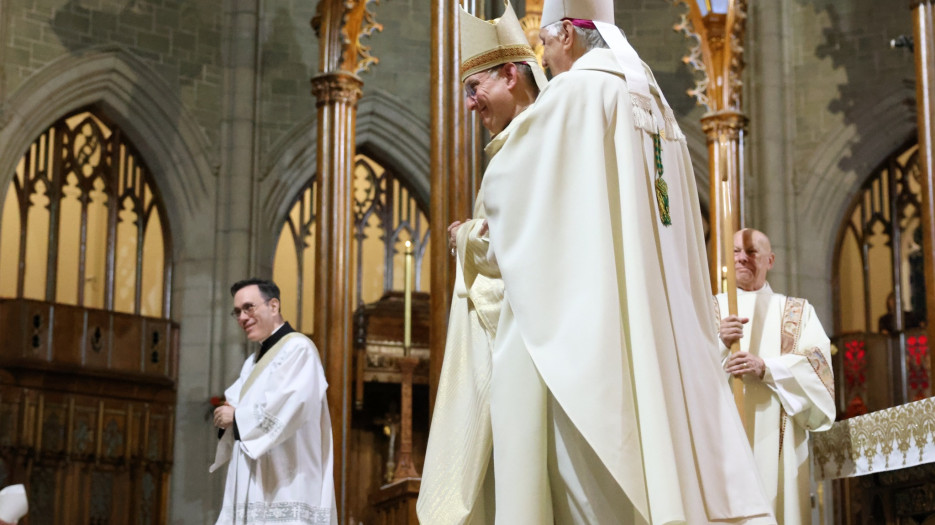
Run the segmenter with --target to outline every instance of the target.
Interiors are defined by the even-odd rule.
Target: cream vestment
[[[484,179],[491,246],[506,288],[492,359],[491,403],[497,523],[595,523],[775,523],[721,369],[714,354],[718,344],[710,321],[712,313],[700,210],[687,145],[650,72],[646,72],[655,96],[632,95],[613,51],[596,48],[577,60],[571,70],[554,77],[535,103],[492,140],[487,150],[491,158]],[[657,132],[672,225],[662,225],[657,199],[654,136]]]
[[[503,294],[503,284],[496,264],[487,258],[489,243],[487,234],[480,235],[485,217],[482,186],[476,201],[473,219],[462,224],[457,235],[457,271],[449,319],[445,355],[433,412],[417,509],[420,521],[437,525],[491,522],[488,512],[493,511],[493,494],[484,494],[484,480],[488,481],[487,492],[491,490],[492,475],[488,478],[492,447],[489,402],[491,371],[491,350],[496,331]]]
[[[745,378],[745,416],[748,436],[767,494],[773,503],[777,520],[786,525],[810,524],[810,470],[808,432],[828,430],[833,423],[836,413],[829,341],[811,305],[805,300],[774,293],[767,282],[762,289],[752,292],[738,290],[738,316],[750,319],[744,326],[744,334],[740,341],[741,350],[759,356],[767,364],[763,380]],[[717,296],[718,322],[728,313],[725,293]],[[721,343],[721,357],[725,362],[729,350]]]

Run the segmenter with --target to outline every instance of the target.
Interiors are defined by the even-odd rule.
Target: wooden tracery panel
[[[118,128],[90,110],[83,110],[62,119],[51,126],[37,138],[20,159],[4,202],[0,232],[0,296],[32,299],[151,316],[168,317],[171,267],[171,247],[164,208],[144,162]]]
[[[892,155],[876,169],[855,198],[840,228],[834,265],[836,342],[840,351],[839,377],[846,381],[841,390],[841,409],[847,417],[927,397],[931,389],[927,367],[928,344],[923,332],[926,313],[925,286],[922,262],[921,209],[921,187],[918,144],[910,144]]]
[[[403,180],[366,155],[358,154],[355,161],[353,204],[354,219],[352,255],[354,259],[354,296],[357,307],[375,302],[388,292],[403,289],[404,245],[408,239],[414,243],[415,290],[428,291],[428,261],[429,224],[423,203],[418,202]],[[317,177],[313,176],[297,197],[282,226],[275,254],[273,277],[281,289],[284,311],[297,330],[310,333],[313,325],[314,270],[315,266],[314,239],[315,234]]]

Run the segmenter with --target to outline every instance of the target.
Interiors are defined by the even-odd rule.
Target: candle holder
[[[401,373],[400,428],[400,448],[393,483],[408,478],[418,478],[419,475],[412,460],[412,395],[413,373],[418,362],[417,358],[411,356],[412,291],[413,283],[413,247],[411,242],[407,241],[405,255],[404,324],[403,357],[399,359],[398,364]]]

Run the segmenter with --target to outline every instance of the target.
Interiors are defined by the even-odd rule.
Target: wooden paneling
[[[83,364],[82,354],[85,328],[85,309],[73,306],[63,305],[55,305],[52,323],[53,344],[52,360],[62,364],[79,366]]]
[[[0,299],[0,334],[11,343],[0,346],[0,368],[21,367],[59,370],[64,373],[78,370],[141,374],[173,383],[177,375],[178,343],[178,328],[171,321],[22,299]]]
[[[142,337],[142,324],[138,322],[136,317],[124,314],[113,314],[113,347],[110,360],[111,366],[114,370],[129,372],[143,372],[142,357],[144,351]]]
[[[38,391],[0,383],[0,411],[6,419],[24,423],[31,431],[18,433],[17,426],[0,430],[0,459],[4,466],[5,483],[26,483],[32,506],[28,520],[23,521],[23,525],[46,524],[63,525],[77,523],[164,523],[168,475],[171,468],[172,405],[85,395],[75,392]]]
[[[122,524],[165,524],[172,456],[178,349],[178,327],[170,321],[21,299],[0,299],[0,332],[7,343],[0,347],[0,484],[25,483],[30,499],[30,513],[21,525]]]
[[[112,346],[110,334],[112,330],[111,323],[112,313],[100,310],[89,310],[87,316],[87,331],[83,338],[85,342],[85,365],[90,368],[105,369],[109,367],[109,363]]]
[[[171,324],[167,321],[146,319],[144,324],[143,335],[143,369],[145,373],[156,375],[168,375],[170,356],[167,351],[169,347],[169,339],[171,331]]]

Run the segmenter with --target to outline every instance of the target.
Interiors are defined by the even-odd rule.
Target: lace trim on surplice
[[[311,525],[330,525],[332,509],[325,507],[318,507],[300,502],[277,502],[273,503],[259,502],[249,502],[249,503],[223,507],[218,522],[223,523],[254,525],[284,523],[297,523]]]

